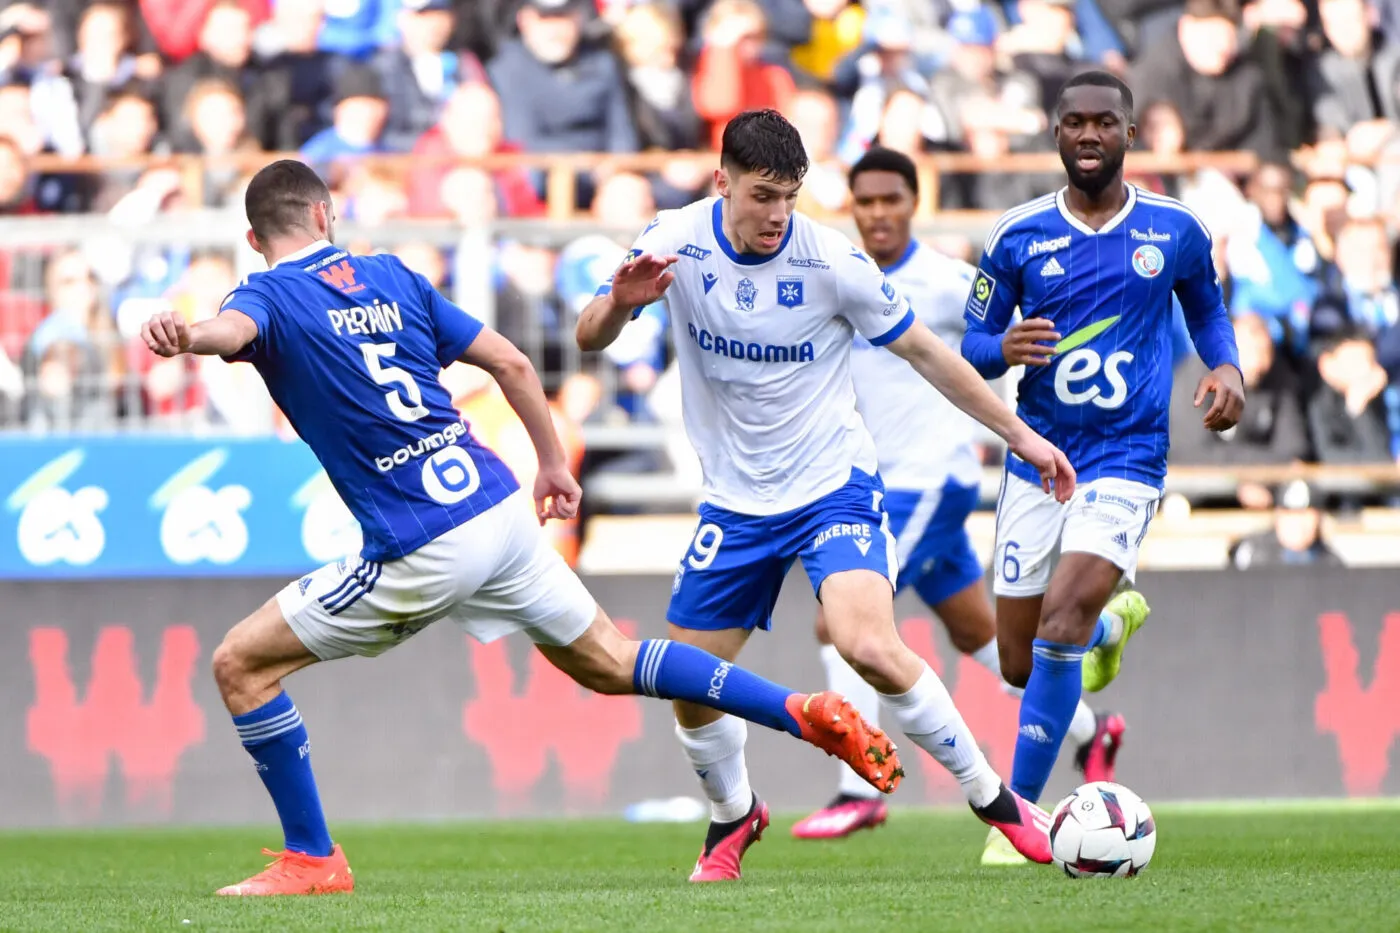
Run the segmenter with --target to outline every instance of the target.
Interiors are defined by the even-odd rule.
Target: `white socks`
[[[692,768],[700,779],[705,793],[711,804],[713,821],[723,823],[739,820],[748,814],[753,798],[748,778],[744,749],[747,736],[746,721],[731,715],[725,715],[717,721],[695,729],[686,729],[677,724],[676,732]]]
[[[948,770],[959,782],[969,803],[977,808],[991,803],[1000,794],[1001,779],[991,768],[943,684],[927,664],[913,688],[901,695],[882,695],[881,699],[902,731]]]
[[[880,697],[875,688],[864,681],[860,676],[841,656],[833,645],[822,645],[820,655],[826,671],[828,689],[844,695],[858,712],[873,726],[879,726]],[[878,798],[881,794],[848,766],[841,763],[838,789],[840,794],[870,799]]]
[[[1097,727],[1097,717],[1081,697],[1078,703],[1068,731],[1068,738],[1078,747],[1092,740]],[[1014,687],[1002,680],[996,640],[994,639],[986,645],[971,653],[971,657],[998,677],[1004,692],[1019,698],[1025,691],[1021,688]],[[1117,628],[1121,632],[1122,624],[1120,619]],[[1113,615],[1105,612],[1106,617]]]

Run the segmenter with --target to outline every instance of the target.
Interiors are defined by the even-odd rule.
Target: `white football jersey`
[[[794,212],[780,250],[768,256],[737,253],[722,232],[722,199],[711,197],[678,210],[661,212],[636,240],[633,254],[678,255],[675,280],[666,295],[681,378],[684,423],[702,466],[706,502],[746,515],[771,515],[802,507],[844,486],[854,467],[873,474],[878,469],[874,444],[856,408],[850,372],[851,343],[856,332],[877,346],[894,340],[914,323],[914,313],[871,259],[839,232]]]
[[[907,362],[857,336],[854,341],[851,365],[858,408],[876,444],[880,473],[888,489],[928,490],[941,488],[948,478],[963,485],[978,485],[981,468],[972,446],[975,423],[922,378]],[[922,322],[955,351],[959,350],[965,326],[963,311],[975,272],[975,267],[912,241],[903,258],[883,271]]]

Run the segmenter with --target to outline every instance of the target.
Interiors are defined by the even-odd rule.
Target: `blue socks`
[[[257,710],[233,717],[241,742],[256,762],[258,773],[273,800],[283,828],[286,849],[316,856],[330,856],[333,847],[325,821],[309,758],[310,750],[308,735],[299,712],[284,691]]]
[[[795,691],[769,681],[696,647],[661,639],[652,639],[641,642],[633,678],[634,688],[638,694],[665,699],[678,699],[710,707],[800,738],[802,729],[787,711],[785,702]]]
[[[1062,644],[1036,639],[1033,643],[1033,667],[1022,698],[1011,782],[1012,790],[1030,802],[1038,802],[1048,780],[1079,701],[1082,689],[1081,663],[1088,646]],[[1102,637],[1096,628],[1095,639]],[[1099,628],[1105,624],[1101,618]]]

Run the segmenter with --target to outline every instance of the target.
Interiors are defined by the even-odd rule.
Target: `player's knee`
[[[897,641],[874,634],[863,634],[847,639],[845,644],[837,644],[838,650],[846,661],[863,679],[879,688],[883,684],[897,680],[898,656],[901,647]]]
[[[1090,616],[1075,605],[1063,608],[1054,608],[1047,611],[1039,628],[1038,637],[1043,640],[1061,644],[1083,644],[1087,642],[1092,631],[1097,615]]]
[[[215,650],[212,657],[212,673],[221,695],[227,698],[250,690],[251,670],[245,659],[234,644],[226,638]]]

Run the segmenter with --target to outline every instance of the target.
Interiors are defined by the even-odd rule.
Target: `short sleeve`
[[[832,264],[836,274],[840,300],[838,313],[874,346],[884,346],[894,341],[915,323],[915,314],[909,303],[896,289],[870,257],[856,247],[848,247]]]
[[[412,275],[422,297],[423,304],[428,313],[428,318],[432,325],[438,362],[443,369],[461,358],[484,328],[484,323],[443,296],[423,275],[415,272]]]
[[[272,304],[260,289],[245,282],[237,287],[226,296],[220,306],[220,314],[229,311],[238,311],[253,321],[258,329],[255,338],[238,351],[222,358],[230,362],[254,362],[265,354],[273,336]]]

